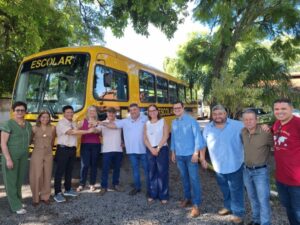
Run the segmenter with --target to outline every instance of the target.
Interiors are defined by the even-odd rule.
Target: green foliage
[[[106,16],[104,19],[104,26],[110,27],[115,35],[119,37],[123,35],[124,30],[127,26],[129,22],[131,22],[135,31],[140,34],[148,36],[149,35],[148,28],[149,23],[150,23],[157,27],[166,34],[167,38],[171,38],[177,29],[177,25],[183,22],[184,17],[188,13],[186,12],[188,0],[119,0],[114,1],[98,1],[100,8],[106,12]]]
[[[0,0],[0,96],[4,94],[11,93],[15,74],[17,70],[17,66],[24,56],[32,54],[40,51],[58,47],[62,47],[74,45],[89,45],[95,43],[103,43],[103,27],[110,27],[116,36],[122,36],[127,25],[131,23],[135,31],[140,34],[149,35],[148,28],[149,22],[163,31],[169,39],[177,29],[177,24],[182,23],[186,13],[188,0],[154,0],[150,1],[142,0],[78,0],[74,1],[70,0]]]
[[[229,115],[234,118],[236,113],[241,110],[252,105],[257,106],[261,105],[261,103],[257,96],[262,95],[263,91],[260,87],[249,87],[244,85],[245,80],[248,74],[241,74],[235,77],[233,73],[227,71],[227,72],[223,74],[221,79],[213,78],[212,83],[212,90],[211,95],[216,97],[216,101],[221,103],[226,106],[229,111]]]
[[[206,0],[201,0],[194,10],[194,18],[210,27],[211,31],[208,35],[196,34],[179,48],[176,59],[166,61],[165,69],[169,67],[168,62],[172,62],[181,77],[187,80],[191,79],[193,83],[200,85],[204,91],[204,96],[208,102],[215,103],[219,102],[229,107],[233,114],[235,110],[245,106],[266,106],[279,96],[289,96],[295,101],[299,98],[291,88],[287,68],[292,65],[299,58],[300,32],[300,9],[298,1],[262,0],[232,0],[226,1],[218,0],[214,1]],[[270,47],[259,43],[266,40],[270,42]]]

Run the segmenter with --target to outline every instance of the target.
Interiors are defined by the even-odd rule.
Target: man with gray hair
[[[244,205],[243,184],[243,164],[244,160],[243,147],[241,136],[241,131],[243,127],[242,122],[227,118],[227,114],[225,108],[221,105],[217,105],[212,108],[212,121],[204,127],[203,136],[207,146],[212,164],[216,173],[217,181],[223,195],[224,201],[224,208],[218,211],[218,215],[227,215],[232,213],[231,221],[235,224],[242,224],[245,211]]]
[[[263,130],[261,126],[257,124],[257,115],[253,110],[249,109],[243,113],[243,121],[245,128],[242,129],[242,138],[244,146],[244,151],[245,163],[243,173],[244,185],[245,185],[250,202],[252,210],[252,221],[248,224],[255,225],[270,225],[271,223],[270,191],[269,173],[269,169],[267,165],[269,159],[271,147],[273,146],[273,138],[271,133]]]

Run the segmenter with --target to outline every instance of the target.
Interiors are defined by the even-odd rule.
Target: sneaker
[[[128,194],[132,196],[135,195],[141,191],[142,190],[139,190],[135,188],[131,190]]]
[[[77,192],[81,192],[83,189],[84,188],[83,185],[79,185],[76,190]]]
[[[17,213],[15,214],[22,215],[27,213],[26,209],[22,208],[23,209],[20,209],[14,212]]]
[[[117,192],[124,192],[124,189],[119,185],[114,185],[112,189]]]
[[[101,188],[100,192],[99,193],[100,196],[103,196],[107,191],[107,189],[105,188]]]
[[[223,208],[218,211],[218,215],[223,216],[228,215],[232,213],[229,209],[225,208]]]
[[[199,216],[200,214],[200,212],[198,206],[193,206],[191,212],[191,214],[190,214],[192,218],[195,218]]]
[[[72,190],[66,191],[64,192],[64,196],[77,197],[78,196],[78,192],[77,194],[74,190],[70,189]]]
[[[54,200],[59,203],[63,202],[67,201],[66,200],[62,194],[63,193],[59,193],[54,196]]]

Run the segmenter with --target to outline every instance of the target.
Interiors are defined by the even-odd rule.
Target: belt
[[[58,144],[57,147],[64,148],[77,148],[74,146],[70,146],[62,145]]]
[[[261,166],[245,166],[246,168],[250,170],[254,170],[264,168],[268,167],[266,166],[268,165],[263,165]]]

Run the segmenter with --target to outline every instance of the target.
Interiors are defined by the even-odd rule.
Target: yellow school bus
[[[197,97],[196,90],[188,88],[186,84],[176,78],[151,67],[142,64],[138,62],[104,47],[98,46],[88,46],[86,47],[70,47],[54,49],[38,53],[24,58],[19,68],[15,83],[12,101],[23,101],[27,103],[28,107],[28,113],[25,118],[33,123],[36,120],[38,112],[42,110],[47,110],[51,113],[51,118],[54,124],[62,117],[62,108],[65,104],[73,106],[75,112],[74,119],[78,121],[84,118],[88,107],[92,105],[96,106],[98,110],[100,120],[105,119],[106,107],[116,107],[118,118],[123,118],[128,116],[128,106],[132,103],[137,103],[141,108],[141,112],[145,112],[149,104],[157,104],[161,113],[169,124],[174,117],[172,110],[172,103],[178,100],[183,101],[186,105],[186,110],[190,112],[193,116],[197,117]]]

